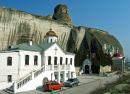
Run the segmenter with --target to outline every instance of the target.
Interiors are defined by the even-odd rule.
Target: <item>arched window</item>
[[[34,65],[38,65],[38,56],[36,54],[34,57]]]
[[[70,63],[72,66],[72,58],[70,58]]]
[[[12,82],[12,75],[9,75],[7,76],[8,82]]]
[[[10,66],[12,65],[12,57],[7,57],[7,65]]]
[[[25,65],[29,65],[29,55],[25,55]]]
[[[61,56],[60,59],[60,65],[62,65],[63,58]]]
[[[67,57],[65,63],[66,61],[66,66],[68,63],[68,59]]]
[[[57,57],[54,57],[54,65],[57,65]]]
[[[48,65],[51,65],[51,56],[48,56]]]
[[[51,38],[51,44],[53,42]]]

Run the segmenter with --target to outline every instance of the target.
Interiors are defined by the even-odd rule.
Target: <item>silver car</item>
[[[76,78],[71,78],[69,79],[63,84],[67,87],[71,87],[78,86],[79,82],[80,81]]]

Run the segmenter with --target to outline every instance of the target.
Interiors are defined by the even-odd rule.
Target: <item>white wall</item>
[[[74,61],[74,55],[72,54],[65,54],[60,47],[56,44],[55,44],[49,48],[44,52],[41,54],[43,55],[42,57],[40,52],[30,51],[24,51],[20,50],[19,52],[1,53],[0,56],[1,61],[0,64],[1,68],[0,66],[0,81],[7,81],[7,75],[13,75],[13,80],[16,80],[22,77],[23,77],[33,71],[38,69],[43,65],[41,64],[48,65],[48,56],[52,56],[52,64],[54,64],[54,58],[55,56],[58,57],[57,64],[60,64],[60,57],[63,57],[63,61],[62,64],[65,64],[65,59],[68,58],[68,64],[70,64],[70,58],[72,58],[72,64],[69,71],[68,70],[66,71],[65,69],[65,73],[69,72],[72,73],[70,72],[75,72]],[[37,88],[35,87],[42,85],[42,84],[41,80],[42,81],[44,77],[47,77],[50,81],[51,79],[51,73],[54,73],[54,71],[46,71],[44,72],[35,79],[34,79],[31,81],[30,81],[19,89],[18,92],[29,90],[32,90]],[[13,62],[12,66],[7,66],[7,57],[10,56],[12,57],[12,62]],[[29,55],[29,65],[25,65],[25,55]],[[37,55],[38,57],[38,66],[34,65],[34,56]],[[55,55],[55,50],[53,49],[57,48],[57,51]],[[65,80],[69,79],[66,76]],[[75,73],[73,76],[74,77],[76,77]],[[6,76],[6,77],[4,76],[5,74]]]
[[[51,80],[50,77],[51,79],[51,75],[52,71],[46,71],[44,72],[38,76],[34,79],[29,82],[17,90],[16,92],[21,92],[26,91],[33,90],[43,85],[43,80],[46,76],[48,79],[49,80]]]
[[[6,52],[0,53],[0,83],[7,82],[7,77],[8,75],[12,75],[12,79],[13,81],[19,79],[27,74],[33,70],[36,70],[40,68],[41,66],[41,54],[38,52],[22,51],[18,51],[20,52]],[[10,57],[8,56],[12,57],[12,66],[7,66],[7,57]],[[25,55],[29,55],[29,60],[30,58],[29,62],[29,65],[25,65]],[[38,65],[34,65],[34,56],[37,55],[38,57]]]
[[[54,64],[54,57],[57,57],[57,65],[60,64],[60,58],[61,56],[63,60],[62,63],[64,66],[66,63],[66,58],[68,58],[68,65],[70,65],[70,71],[69,69],[70,72],[74,72],[73,78],[74,77],[75,79],[76,76],[74,62],[75,55],[70,53],[66,53],[61,49],[63,48],[60,48],[56,43],[54,44],[43,53],[45,54],[43,54],[45,58],[43,59],[45,59],[44,64],[47,65],[48,65],[48,56],[51,56],[51,62],[53,66]],[[72,57],[72,65],[70,64],[70,60]],[[55,47],[57,50],[58,51],[55,51]],[[67,70],[64,71],[68,72]]]
[[[41,66],[41,56],[40,52],[28,51],[20,51],[20,58],[21,56],[20,61],[20,77],[22,77],[34,70],[36,70],[40,68]],[[25,55],[29,55],[29,65],[25,65]],[[34,56],[37,55],[38,57],[38,65],[34,65]]]
[[[12,83],[4,82],[0,82],[0,90],[10,87],[13,83],[12,81]]]
[[[19,55],[18,56],[19,52],[2,52],[4,53],[0,53],[0,83],[3,82],[7,82],[7,75],[12,75],[12,80],[16,80],[18,78],[17,74],[18,76],[18,69]],[[11,66],[7,66],[7,57],[12,57],[12,65]]]
[[[59,58],[57,58],[57,63],[58,65],[60,61],[59,60],[60,57],[64,57],[65,55],[63,51],[56,45],[58,44],[53,44],[52,46],[45,51],[44,52],[45,61],[43,61],[47,63],[46,64],[44,63],[46,65],[48,65],[48,56],[51,56],[52,64],[54,64],[54,58],[55,56]],[[55,50],[56,48],[57,50],[58,51]],[[56,53],[56,54],[55,55],[55,53]]]
[[[43,55],[45,56],[45,61],[43,62],[48,62],[48,56],[49,56],[53,57],[51,59],[53,65],[54,63],[54,58],[55,56],[59,58],[58,59],[57,64],[60,64],[60,57],[63,57],[63,62],[61,63],[65,64],[65,59],[68,58],[68,64],[70,64],[70,58],[72,58],[72,66],[74,66],[74,59],[75,55],[73,54],[65,54],[63,50],[56,44],[53,45],[45,51]],[[58,51],[55,51],[55,47],[57,50]],[[47,65],[49,64],[44,64]],[[56,54],[55,55],[55,53],[56,53]]]
[[[47,36],[46,39],[47,44],[48,43],[57,42],[57,37],[53,36]]]

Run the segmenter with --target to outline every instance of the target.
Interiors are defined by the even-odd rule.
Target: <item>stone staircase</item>
[[[33,71],[28,74],[24,77],[20,79],[19,80],[14,82],[12,86],[4,90],[6,92],[9,94],[17,93],[18,92],[22,92],[22,90],[19,90],[30,82],[37,78],[40,74],[44,73],[45,69],[45,66],[44,66],[39,69],[35,71]],[[26,91],[24,88],[23,91]]]
[[[6,89],[5,88],[5,92],[9,92],[9,94],[20,92],[32,90],[37,89],[38,87],[43,85],[43,80],[44,78],[48,78],[48,80],[54,80],[54,78],[51,78],[53,72],[54,74],[54,71],[59,71],[59,70],[63,71],[66,70],[70,70],[70,65],[66,65],[68,66],[64,65],[63,66],[57,65],[46,65],[48,66],[43,66],[39,69],[31,72],[22,78],[14,82],[12,86]]]
[[[6,88],[8,89],[4,89],[2,94],[14,94],[14,91],[10,90],[12,89]]]

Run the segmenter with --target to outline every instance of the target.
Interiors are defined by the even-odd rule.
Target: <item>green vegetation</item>
[[[104,93],[109,92],[111,94],[129,94],[130,92],[130,84],[129,86],[130,82],[129,77],[130,79],[130,74],[126,75],[124,75],[118,80],[117,81],[110,84],[108,84],[104,87],[106,88],[98,89],[95,91],[90,94],[106,94]]]
[[[71,30],[67,45],[67,50],[71,52],[76,53],[75,64],[77,66],[81,66],[83,61],[87,58],[87,55],[95,64],[104,66],[108,65],[112,65],[112,59],[110,55],[111,54],[108,54],[104,52],[104,47],[103,49],[104,44],[108,44],[115,48],[119,48],[119,50],[122,54],[123,52],[123,51],[122,47],[116,38],[108,33],[102,30],[90,28],[82,27],[75,27]],[[81,28],[85,28],[85,34],[81,32],[80,30]],[[95,55],[95,57],[93,60],[92,57],[93,51],[91,50],[96,50],[94,51]],[[80,33],[84,34],[83,37],[84,38],[78,37]]]

